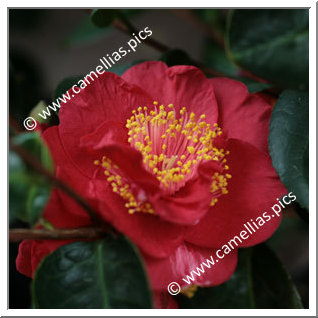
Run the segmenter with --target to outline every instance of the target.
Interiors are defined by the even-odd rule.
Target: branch
[[[13,144],[11,140],[9,140],[10,148],[14,151],[28,164],[36,171],[40,174],[44,176],[49,182],[53,183],[53,185],[59,188],[76,201],[87,213],[91,218],[93,222],[103,223],[103,222],[98,215],[94,209],[78,194],[70,188],[66,184],[56,177],[40,163],[38,159],[31,155],[25,150],[21,147]]]
[[[53,240],[76,239],[95,239],[103,237],[106,233],[102,227],[82,227],[84,228],[66,229],[56,229],[52,230],[42,229],[13,229],[9,231],[9,242],[18,242],[22,240],[29,239],[41,240],[46,239]]]

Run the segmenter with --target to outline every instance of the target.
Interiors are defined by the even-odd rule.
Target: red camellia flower
[[[224,78],[207,79],[199,69],[191,66],[176,66],[168,68],[163,62],[147,62],[132,67],[121,76],[106,72],[65,105],[59,112],[60,124],[46,129],[43,134],[54,159],[56,176],[73,188],[94,206],[102,218],[128,237],[137,245],[143,256],[153,290],[158,292],[165,291],[169,282],[177,282],[183,287],[187,285],[182,279],[228,241],[241,232],[244,223],[256,218],[271,207],[285,191],[271,164],[267,145],[268,127],[272,108],[261,95],[249,94],[245,85],[235,80]],[[70,228],[88,225],[92,222],[87,215],[74,201],[58,190],[54,190],[42,217],[58,228]],[[60,246],[70,241],[23,241],[20,245],[16,268],[22,273],[31,277],[42,258]],[[220,284],[230,278],[236,266],[238,250],[234,250],[193,282],[201,286],[212,286]],[[240,247],[252,246],[268,239],[279,225],[280,217],[275,217],[242,243]]]

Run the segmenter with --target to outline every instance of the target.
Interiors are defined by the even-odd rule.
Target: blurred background
[[[111,53],[127,43],[131,37],[113,26],[105,29],[95,27],[89,19],[90,11],[82,9],[52,9],[48,10],[40,9],[9,9],[9,34],[10,118],[10,124],[17,130],[23,130],[21,124],[41,99],[50,105],[57,85],[66,77],[87,74],[97,66],[101,57]],[[135,10],[125,10],[130,20],[137,30],[141,30],[148,26],[153,32],[151,37],[173,49],[180,49],[186,52],[192,60],[201,61],[215,70],[233,75],[236,66],[226,59],[221,49],[225,27],[225,23],[229,10]],[[281,226],[269,241],[269,245],[274,249],[290,274],[299,291],[305,308],[308,308],[308,282],[309,278],[308,265],[308,222],[300,219],[293,209],[285,213]],[[18,243],[10,243],[9,308],[30,308],[30,279],[18,273],[15,268],[15,259],[17,255]],[[115,67],[139,60],[157,60],[162,57],[162,53],[142,42],[137,48],[136,52],[128,54],[117,63]],[[27,227],[26,223],[13,219],[10,223],[10,228]],[[10,209],[18,199],[10,191]]]

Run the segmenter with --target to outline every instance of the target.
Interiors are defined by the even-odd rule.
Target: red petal
[[[221,284],[230,278],[235,269],[237,262],[237,250],[234,250],[216,263],[217,258],[215,255],[217,249],[208,249],[199,247],[186,243],[179,246],[169,257],[162,259],[157,259],[146,256],[145,257],[148,273],[152,286],[154,290],[167,290],[168,285],[172,282],[177,282],[182,287],[188,287],[187,280],[192,284],[203,286],[213,286]],[[211,255],[215,261],[214,265],[210,264],[210,268],[208,268],[203,265],[204,273],[198,276],[192,272],[193,281],[188,279],[186,275],[191,275],[191,271],[193,270],[197,271],[197,267],[201,267],[202,263],[208,259],[211,261]],[[185,281],[182,280],[184,277]]]
[[[184,234],[184,228],[161,220],[156,216],[150,214],[139,212],[132,214],[128,214],[128,209],[124,206],[125,202],[118,194],[111,192],[109,185],[101,181],[95,181],[96,193],[99,198],[105,197],[105,200],[100,202],[99,210],[103,217],[111,222],[115,228],[129,237],[141,250],[150,255],[157,257],[165,257],[168,255],[182,242]]]
[[[54,162],[55,168],[55,176],[62,181],[67,184],[76,192],[88,200],[95,198],[95,194],[93,184],[93,179],[88,176],[80,170],[67,154],[62,144],[57,125],[48,129],[43,133],[43,137],[47,144],[49,148]],[[87,215],[79,206],[77,203],[76,207],[71,205],[72,203],[67,203],[71,200],[74,204],[74,200],[69,198],[67,195],[65,198],[61,199],[61,206],[68,206],[67,213],[72,214],[81,218],[83,214]],[[91,164],[93,173],[96,175],[97,168],[92,161]],[[87,203],[93,204],[93,200]],[[91,167],[87,167],[87,171],[88,169]]]
[[[59,130],[63,146],[65,147],[66,151],[81,169],[84,174],[89,174],[93,172],[89,168],[92,162],[92,157],[88,155],[83,155],[83,151],[79,146],[81,137],[91,133],[101,124],[106,121],[111,121],[118,122],[124,125],[126,124],[126,119],[130,117],[132,109],[136,108],[141,105],[147,105],[152,104],[153,100],[142,90],[138,87],[125,82],[125,81],[113,73],[106,72],[89,85],[77,95],[72,98],[66,105],[62,105],[59,115],[60,121]]]
[[[219,113],[219,124],[223,131],[227,134],[229,138],[236,138],[250,143],[262,151],[267,152],[268,148],[267,138],[269,130],[269,122],[271,114],[271,106],[262,98],[256,94],[249,94],[246,86],[242,83],[232,79],[224,78],[214,78],[209,79],[213,86],[218,105]]]
[[[136,184],[148,193],[156,194],[156,193],[160,192],[159,186],[159,182],[154,175],[150,173],[144,168],[142,160],[142,156],[140,152],[130,146],[125,145],[117,143],[108,145],[102,148],[102,153],[112,160],[114,164],[118,165],[120,173],[123,176],[128,180],[130,184]],[[106,176],[105,181],[106,183]]]
[[[160,217],[170,222],[185,225],[193,225],[197,224],[210,208],[210,204],[212,197],[210,191],[211,177],[215,171],[220,171],[221,167],[214,161],[209,161],[200,165],[198,170],[199,174],[197,179],[189,182],[173,196],[162,197],[154,199],[152,202],[156,212]]]
[[[217,247],[221,246],[245,229],[244,224],[252,219],[255,221],[257,217],[262,216],[263,212],[267,211],[269,215],[272,215],[271,208],[276,202],[276,198],[280,198],[286,191],[272,166],[270,157],[249,144],[234,139],[230,139],[228,145],[231,152],[228,158],[228,163],[232,177],[229,181],[228,189],[229,193],[220,197],[216,205],[211,208],[197,225],[187,232],[186,240],[192,243],[208,247]],[[281,218],[276,216],[269,221],[265,223],[260,229],[239,246],[252,246],[264,241],[270,237],[279,225]]]
[[[195,67],[191,66],[174,66],[169,68],[162,62],[156,61],[152,61],[139,64],[132,67],[125,72],[121,77],[129,82],[139,86],[148,93],[157,101],[166,105],[173,103],[177,111],[183,107],[187,107],[188,111],[193,111],[196,115],[206,114],[206,121],[213,123],[217,122],[218,115],[217,106],[212,85],[209,82],[203,73]]]
[[[96,151],[102,149],[103,147],[112,143],[123,143],[128,145],[128,131],[122,123],[110,121],[106,121],[99,126],[91,133],[82,137],[80,143],[80,148],[85,148],[90,151],[96,155]]]
[[[73,228],[88,225],[91,223],[90,219],[86,212],[82,210],[82,208],[64,193],[57,190],[53,190],[48,203],[43,213],[44,219],[50,222],[54,226],[60,228]],[[59,247],[66,244],[73,242],[73,240],[23,240],[19,246],[19,252],[16,261],[17,270],[23,274],[32,277],[38,265],[43,258],[44,257]]]
[[[36,270],[39,264],[43,258],[57,249],[61,246],[72,242],[74,241],[68,240],[45,240],[41,241],[29,240],[25,240],[20,243],[19,248],[19,252],[16,261],[16,266],[18,271],[26,276],[33,277]]]
[[[27,276],[32,277],[33,273],[31,261],[31,250],[33,242],[34,241],[28,240],[24,240],[19,244],[19,248],[18,255],[16,261],[16,267],[19,272]]]
[[[91,220],[89,216],[77,202],[76,202],[66,194],[60,190],[53,189],[52,193],[48,203],[44,210],[43,214],[43,218],[51,223],[58,228],[74,228],[84,226],[91,224]]]

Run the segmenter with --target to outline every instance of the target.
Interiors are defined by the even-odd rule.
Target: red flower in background
[[[162,62],[146,62],[131,68],[120,77],[111,73],[106,73],[70,101],[60,111],[60,124],[46,129],[43,134],[54,159],[56,176],[67,183],[90,202],[99,212],[101,217],[130,238],[139,248],[146,263],[153,290],[158,292],[165,290],[170,282],[175,281],[185,286],[181,279],[241,231],[244,223],[258,216],[272,205],[285,191],[272,166],[267,147],[268,126],[272,107],[258,94],[249,94],[245,85],[235,80],[224,78],[207,79],[199,69],[189,66],[176,66],[169,68]],[[54,189],[43,216],[55,226],[61,228],[72,228],[90,224],[90,219],[82,209],[62,192]],[[22,241],[17,260],[18,271],[31,277],[42,258],[68,241]],[[194,284],[205,286],[217,285],[229,279],[235,268],[237,260],[236,249],[198,278]],[[281,218],[275,217],[241,245],[243,247],[255,245],[269,238],[278,226]]]

